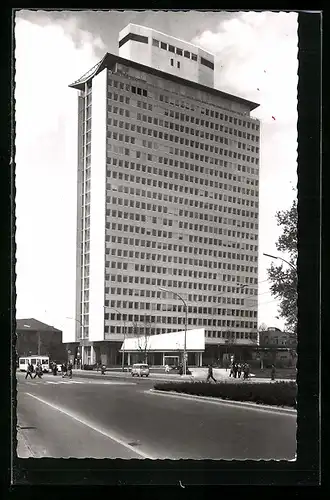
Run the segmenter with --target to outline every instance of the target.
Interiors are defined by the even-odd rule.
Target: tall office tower
[[[259,155],[259,121],[249,116],[257,104],[213,88],[213,58],[198,48],[167,36],[163,38],[152,30],[131,30],[128,26],[120,40],[120,53],[128,43],[126,58],[107,53],[101,61],[85,75],[69,86],[79,91],[77,259],[76,304],[76,340],[82,347],[83,363],[95,362],[96,358],[111,365],[120,363],[120,349],[124,333],[135,334],[139,325],[148,324],[152,334],[183,330],[185,318],[183,303],[171,293],[163,291],[160,286],[182,295],[188,303],[188,329],[205,328],[206,350],[210,352],[225,344],[228,335],[235,337],[235,343],[251,343],[251,332],[257,330]],[[141,63],[136,61],[138,50],[133,44],[141,45]],[[171,58],[177,64],[171,72]],[[155,66],[153,53],[157,54]]]

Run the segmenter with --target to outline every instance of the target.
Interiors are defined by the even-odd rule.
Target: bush
[[[272,405],[277,406],[296,407],[297,387],[295,382],[256,383],[250,382],[235,383],[227,382],[220,382],[213,384],[205,382],[169,382],[165,383],[156,383],[153,389],[164,391],[171,391],[193,395],[213,397],[227,400],[252,402],[260,404]]]

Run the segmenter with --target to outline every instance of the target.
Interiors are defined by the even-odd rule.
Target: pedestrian
[[[28,363],[27,370],[25,378],[26,380],[28,377],[29,375],[32,380],[33,376],[32,378],[33,367],[32,364]]]
[[[71,360],[68,364],[67,370],[67,374],[70,379],[72,379],[72,372],[73,366],[71,362]]]
[[[68,364],[64,363],[62,365],[62,377],[63,379],[66,375],[67,377],[67,365]]]
[[[233,363],[231,363],[230,366],[230,370],[229,377],[234,376]]]
[[[35,379],[38,375],[39,378],[42,378],[42,368],[40,362],[38,362],[35,369],[35,374],[33,378]]]
[[[207,381],[208,382],[211,378],[215,383],[216,381],[216,380],[213,375],[213,368],[211,364],[210,364],[208,368],[208,374],[206,382]]]
[[[235,378],[237,378],[238,367],[237,363],[234,363],[233,369],[234,377]]]
[[[165,366],[165,373],[169,373],[170,369],[169,365],[167,363]]]
[[[243,376],[244,380],[247,380],[249,376],[249,366],[246,362],[243,369],[244,377]]]
[[[273,381],[275,380],[276,370],[275,366],[276,365],[272,364],[271,369],[271,380]]]
[[[243,364],[239,363],[237,368],[237,372],[238,378],[241,378],[242,369],[242,365]]]
[[[183,373],[183,367],[181,363],[179,366],[179,375],[181,375],[182,377]]]

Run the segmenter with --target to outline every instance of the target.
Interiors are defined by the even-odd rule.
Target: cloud
[[[283,320],[275,320],[277,313],[277,301],[266,303],[265,298],[269,289],[266,270],[270,262],[262,256],[263,252],[277,253],[275,245],[279,232],[275,218],[276,211],[289,208],[295,195],[292,188],[296,186],[297,152],[297,104],[298,62],[297,13],[246,12],[240,13],[233,19],[226,20],[220,23],[215,31],[205,31],[198,37],[194,38],[193,43],[201,46],[215,54],[215,87],[261,104],[252,114],[261,120],[260,169],[259,263],[260,298],[259,321],[277,326],[283,327]]]
[[[15,53],[16,63],[15,85],[16,113],[16,184],[17,192],[16,203],[17,231],[16,235],[17,253],[17,317],[34,317],[62,326],[65,316],[73,316],[75,291],[75,258],[76,236],[75,231],[76,183],[77,99],[74,90],[67,87],[97,62],[94,49],[102,46],[102,40],[94,38],[87,32],[80,32],[80,38],[85,41],[79,48],[75,46],[70,35],[77,27],[73,19],[64,20],[62,24],[40,26],[17,17],[15,33],[16,47]]]

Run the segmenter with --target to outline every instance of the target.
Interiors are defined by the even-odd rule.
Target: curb
[[[190,400],[210,402],[214,404],[219,404],[231,406],[236,406],[248,409],[266,411],[271,411],[275,413],[283,413],[295,416],[297,415],[297,410],[286,407],[276,407],[268,405],[263,405],[255,403],[222,399],[204,396],[199,396],[187,394],[180,393],[173,391],[163,391],[154,389],[150,389],[144,392],[149,393],[172,397],[179,397]]]

